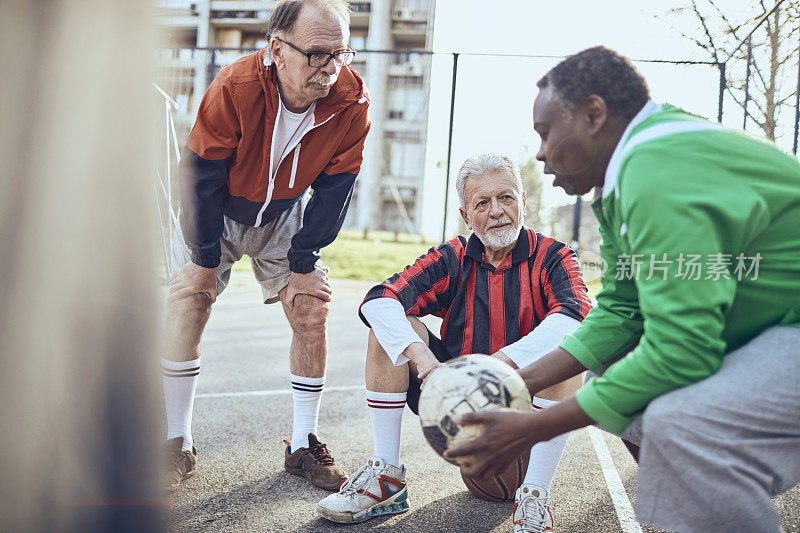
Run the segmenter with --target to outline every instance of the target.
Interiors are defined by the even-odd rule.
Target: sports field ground
[[[170,523],[176,531],[364,531],[372,529],[414,532],[510,532],[513,503],[490,503],[476,499],[467,492],[456,468],[439,458],[425,443],[416,417],[407,410],[404,416],[401,457],[406,466],[411,510],[407,513],[351,525],[332,524],[315,515],[316,502],[329,493],[283,471],[284,439],[290,436],[292,399],[288,380],[290,331],[279,305],[265,306],[259,302],[260,292],[249,273],[234,271],[231,284],[217,302],[203,340],[202,366],[195,404],[193,432],[198,452],[198,473],[171,498]],[[636,495],[636,466],[618,438],[591,428],[573,432],[553,483],[551,506],[557,532],[591,533],[657,531],[637,524],[631,511]],[[320,436],[346,471],[353,472],[371,455],[372,444],[363,390],[363,364],[367,331],[355,312],[370,283],[334,279],[334,297],[329,325],[330,345],[328,371],[320,418]],[[800,486],[776,499],[785,532],[800,533]]]

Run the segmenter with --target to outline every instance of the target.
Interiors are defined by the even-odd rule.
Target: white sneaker
[[[549,506],[549,495],[547,490],[532,484],[524,484],[516,490],[512,533],[541,533],[554,531],[552,515]]]
[[[373,517],[406,512],[410,507],[407,497],[404,466],[399,468],[385,463],[381,458],[373,456],[346,481],[337,493],[328,496],[318,503],[317,512],[326,519],[340,523],[350,523],[361,522]]]

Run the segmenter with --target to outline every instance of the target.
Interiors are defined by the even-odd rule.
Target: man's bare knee
[[[170,321],[182,324],[187,326],[194,325],[204,326],[211,314],[211,300],[204,292],[197,294],[192,294],[182,298],[169,302],[168,311]]]
[[[385,361],[389,361],[388,356],[383,348],[380,344],[373,330],[369,330],[368,338],[367,361],[371,360],[375,363],[380,364]],[[429,339],[427,327],[417,318],[409,315],[408,319],[412,327],[426,345],[429,345]]]
[[[169,302],[166,332],[166,348],[170,359],[176,361],[185,361],[195,359],[200,356],[200,339],[204,328],[209,318],[211,310],[211,301],[205,294],[193,294],[186,297]]]
[[[377,368],[381,367],[394,366],[386,352],[380,344],[371,328],[368,335],[368,342],[366,363],[368,367],[372,367]]]
[[[378,341],[372,329],[369,329],[368,338],[368,348],[367,352],[368,356],[381,355],[386,355],[384,350]]]
[[[292,310],[287,313],[287,318],[294,332],[305,335],[310,334],[322,333],[325,329],[329,310],[328,303],[318,298],[304,294],[300,294],[295,297]]]
[[[395,366],[385,351],[380,345],[374,333],[370,328],[368,340],[368,345],[365,368],[365,380],[368,390],[379,392],[405,392],[408,388],[408,369],[411,362]]]

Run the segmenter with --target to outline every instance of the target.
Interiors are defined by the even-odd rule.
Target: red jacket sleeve
[[[544,293],[547,310],[546,316],[557,313],[564,314],[579,321],[585,318],[592,306],[587,289],[581,278],[575,252],[562,243],[555,241],[548,248],[541,268],[539,281]]]

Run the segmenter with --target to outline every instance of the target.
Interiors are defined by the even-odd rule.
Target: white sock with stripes
[[[401,466],[399,461],[401,426],[403,412],[407,396],[407,392],[397,393],[385,393],[366,390],[366,396],[370,417],[374,448],[374,455],[380,457],[387,463],[397,467]]]
[[[183,450],[190,451],[193,445],[191,430],[191,425],[194,399],[200,366],[200,358],[191,361],[177,362],[167,360],[162,358],[161,363],[167,421],[167,439],[183,437]]]
[[[293,426],[290,453],[294,453],[299,448],[305,448],[309,446],[308,437],[309,433],[317,434],[319,408],[322,396],[325,377],[317,378],[306,377],[290,374],[293,392]]]
[[[551,484],[569,437],[569,433],[565,433],[547,441],[538,443],[532,447],[529,464],[524,479],[524,484],[532,484],[545,489],[549,492]],[[558,404],[558,401],[548,400],[533,396],[533,412]]]

